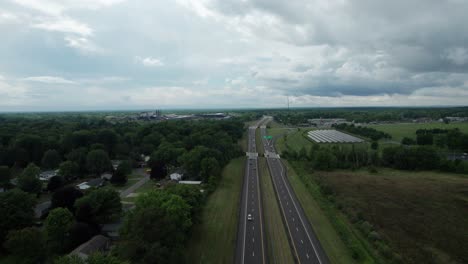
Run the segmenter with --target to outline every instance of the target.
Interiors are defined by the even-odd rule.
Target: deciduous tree
[[[131,161],[127,161],[126,159],[126,161],[122,161],[117,168],[117,169],[114,173],[111,179],[111,182],[117,184],[125,184],[127,181],[127,175],[131,173],[132,171],[132,166]]]
[[[39,194],[41,192],[42,188],[42,183],[39,179],[40,169],[35,164],[31,163],[23,170],[23,171],[21,175],[18,177],[18,187],[22,190],[29,193]]]
[[[86,160],[87,169],[92,173],[98,175],[108,170],[110,170],[111,166],[111,162],[109,158],[107,153],[103,150],[97,149],[99,150],[93,150],[88,153]]]
[[[6,235],[10,230],[19,229],[32,225],[34,216],[34,211],[33,211],[36,201],[34,196],[25,192],[18,190],[12,190],[0,194],[0,241],[4,241]]]
[[[188,234],[188,230],[192,223],[190,217],[190,207],[180,196],[161,191],[153,191],[139,196],[136,202],[136,208],[126,218],[122,231],[122,241],[117,251],[123,258],[132,261],[142,263],[176,263],[180,258],[183,246]]]
[[[9,166],[0,166],[0,187],[3,188],[7,188],[10,184],[10,176],[11,178],[10,169],[7,167]]]
[[[25,263],[23,264],[41,263],[45,260],[46,256],[46,248],[45,239],[44,235],[41,230],[35,227],[27,227],[23,229],[11,231],[8,235],[6,240],[4,246],[13,256],[15,260],[15,263]]]
[[[61,159],[60,155],[57,150],[52,149],[45,152],[44,156],[43,156],[41,164],[43,169],[56,169],[59,165],[61,161]]]
[[[48,244],[52,252],[59,253],[63,252],[67,247],[69,243],[67,240],[69,236],[69,232],[74,223],[74,219],[72,213],[68,209],[64,208],[56,208],[51,211],[47,217],[44,224],[44,231],[45,231]]]
[[[59,166],[59,175],[61,175],[65,180],[66,181],[70,181],[74,178],[78,176],[77,175],[79,172],[79,167],[77,163],[72,161],[64,161],[66,162],[62,162]]]
[[[77,189],[73,186],[66,186],[59,189],[52,195],[51,204],[52,208],[56,208],[61,207],[66,208],[73,212],[75,211],[74,205],[76,200],[82,197],[83,193],[79,190]]]
[[[85,210],[85,205],[87,204],[91,210],[91,223],[96,224],[104,224],[116,220],[120,217],[122,211],[122,207],[119,193],[111,188],[100,188],[102,189],[97,189],[89,193],[76,201],[75,205],[77,209],[77,215],[80,215],[80,210]]]

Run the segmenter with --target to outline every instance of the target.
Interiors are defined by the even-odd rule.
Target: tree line
[[[297,152],[290,148],[283,151],[282,156],[287,159],[307,161],[315,170],[352,169],[358,169],[364,167],[370,168],[370,170],[375,171],[377,167],[388,167],[405,170],[437,170],[464,174],[468,173],[468,162],[459,159],[451,160],[440,154],[440,149],[433,146],[404,146],[406,145],[384,147],[380,152],[378,144],[370,147],[366,144],[362,144],[342,145],[338,144],[329,146],[322,146],[314,143],[310,149],[303,147]]]
[[[360,126],[356,126],[353,124],[347,124],[343,123],[345,124],[337,124],[333,125],[334,129],[345,131],[350,133],[368,138],[374,141],[377,141],[381,139],[390,139],[392,138],[390,134],[380,131],[377,130],[373,128]]]
[[[433,120],[443,119],[443,118],[448,116],[457,117],[468,117],[468,107],[433,108],[406,108],[384,107],[352,107],[348,108],[316,108],[306,109],[302,108],[289,111],[282,109],[273,109],[268,111],[268,114],[275,116],[275,119],[284,124],[296,125],[306,123],[308,119],[327,118],[343,118],[350,122],[353,121],[357,123],[367,123],[375,121],[382,122],[411,120],[421,118],[429,118]]]
[[[457,128],[452,129],[420,129],[416,131],[416,140],[407,137],[403,138],[401,143],[404,145],[421,145],[434,146],[442,149],[446,148],[452,151],[457,151],[468,152],[468,134],[462,132]]]

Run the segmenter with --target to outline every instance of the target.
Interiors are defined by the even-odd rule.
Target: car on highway
[[[248,221],[252,221],[253,220],[253,216],[250,214],[248,214],[247,219]]]

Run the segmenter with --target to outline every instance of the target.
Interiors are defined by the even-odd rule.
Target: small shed
[[[75,255],[83,259],[87,259],[89,255],[99,251],[100,252],[104,252],[108,250],[110,246],[110,239],[102,235],[96,235],[88,241],[82,244],[72,251],[69,255]]]

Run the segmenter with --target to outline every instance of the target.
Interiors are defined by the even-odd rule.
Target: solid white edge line
[[[320,261],[320,256],[317,251],[314,244],[311,239],[306,227],[299,212],[292,196],[286,183],[284,179],[283,173],[284,169],[282,164],[283,163],[279,162],[280,163],[282,180],[288,191],[288,193],[295,208],[301,222],[309,240],[313,248],[318,260],[320,264],[322,264],[321,259]]]

